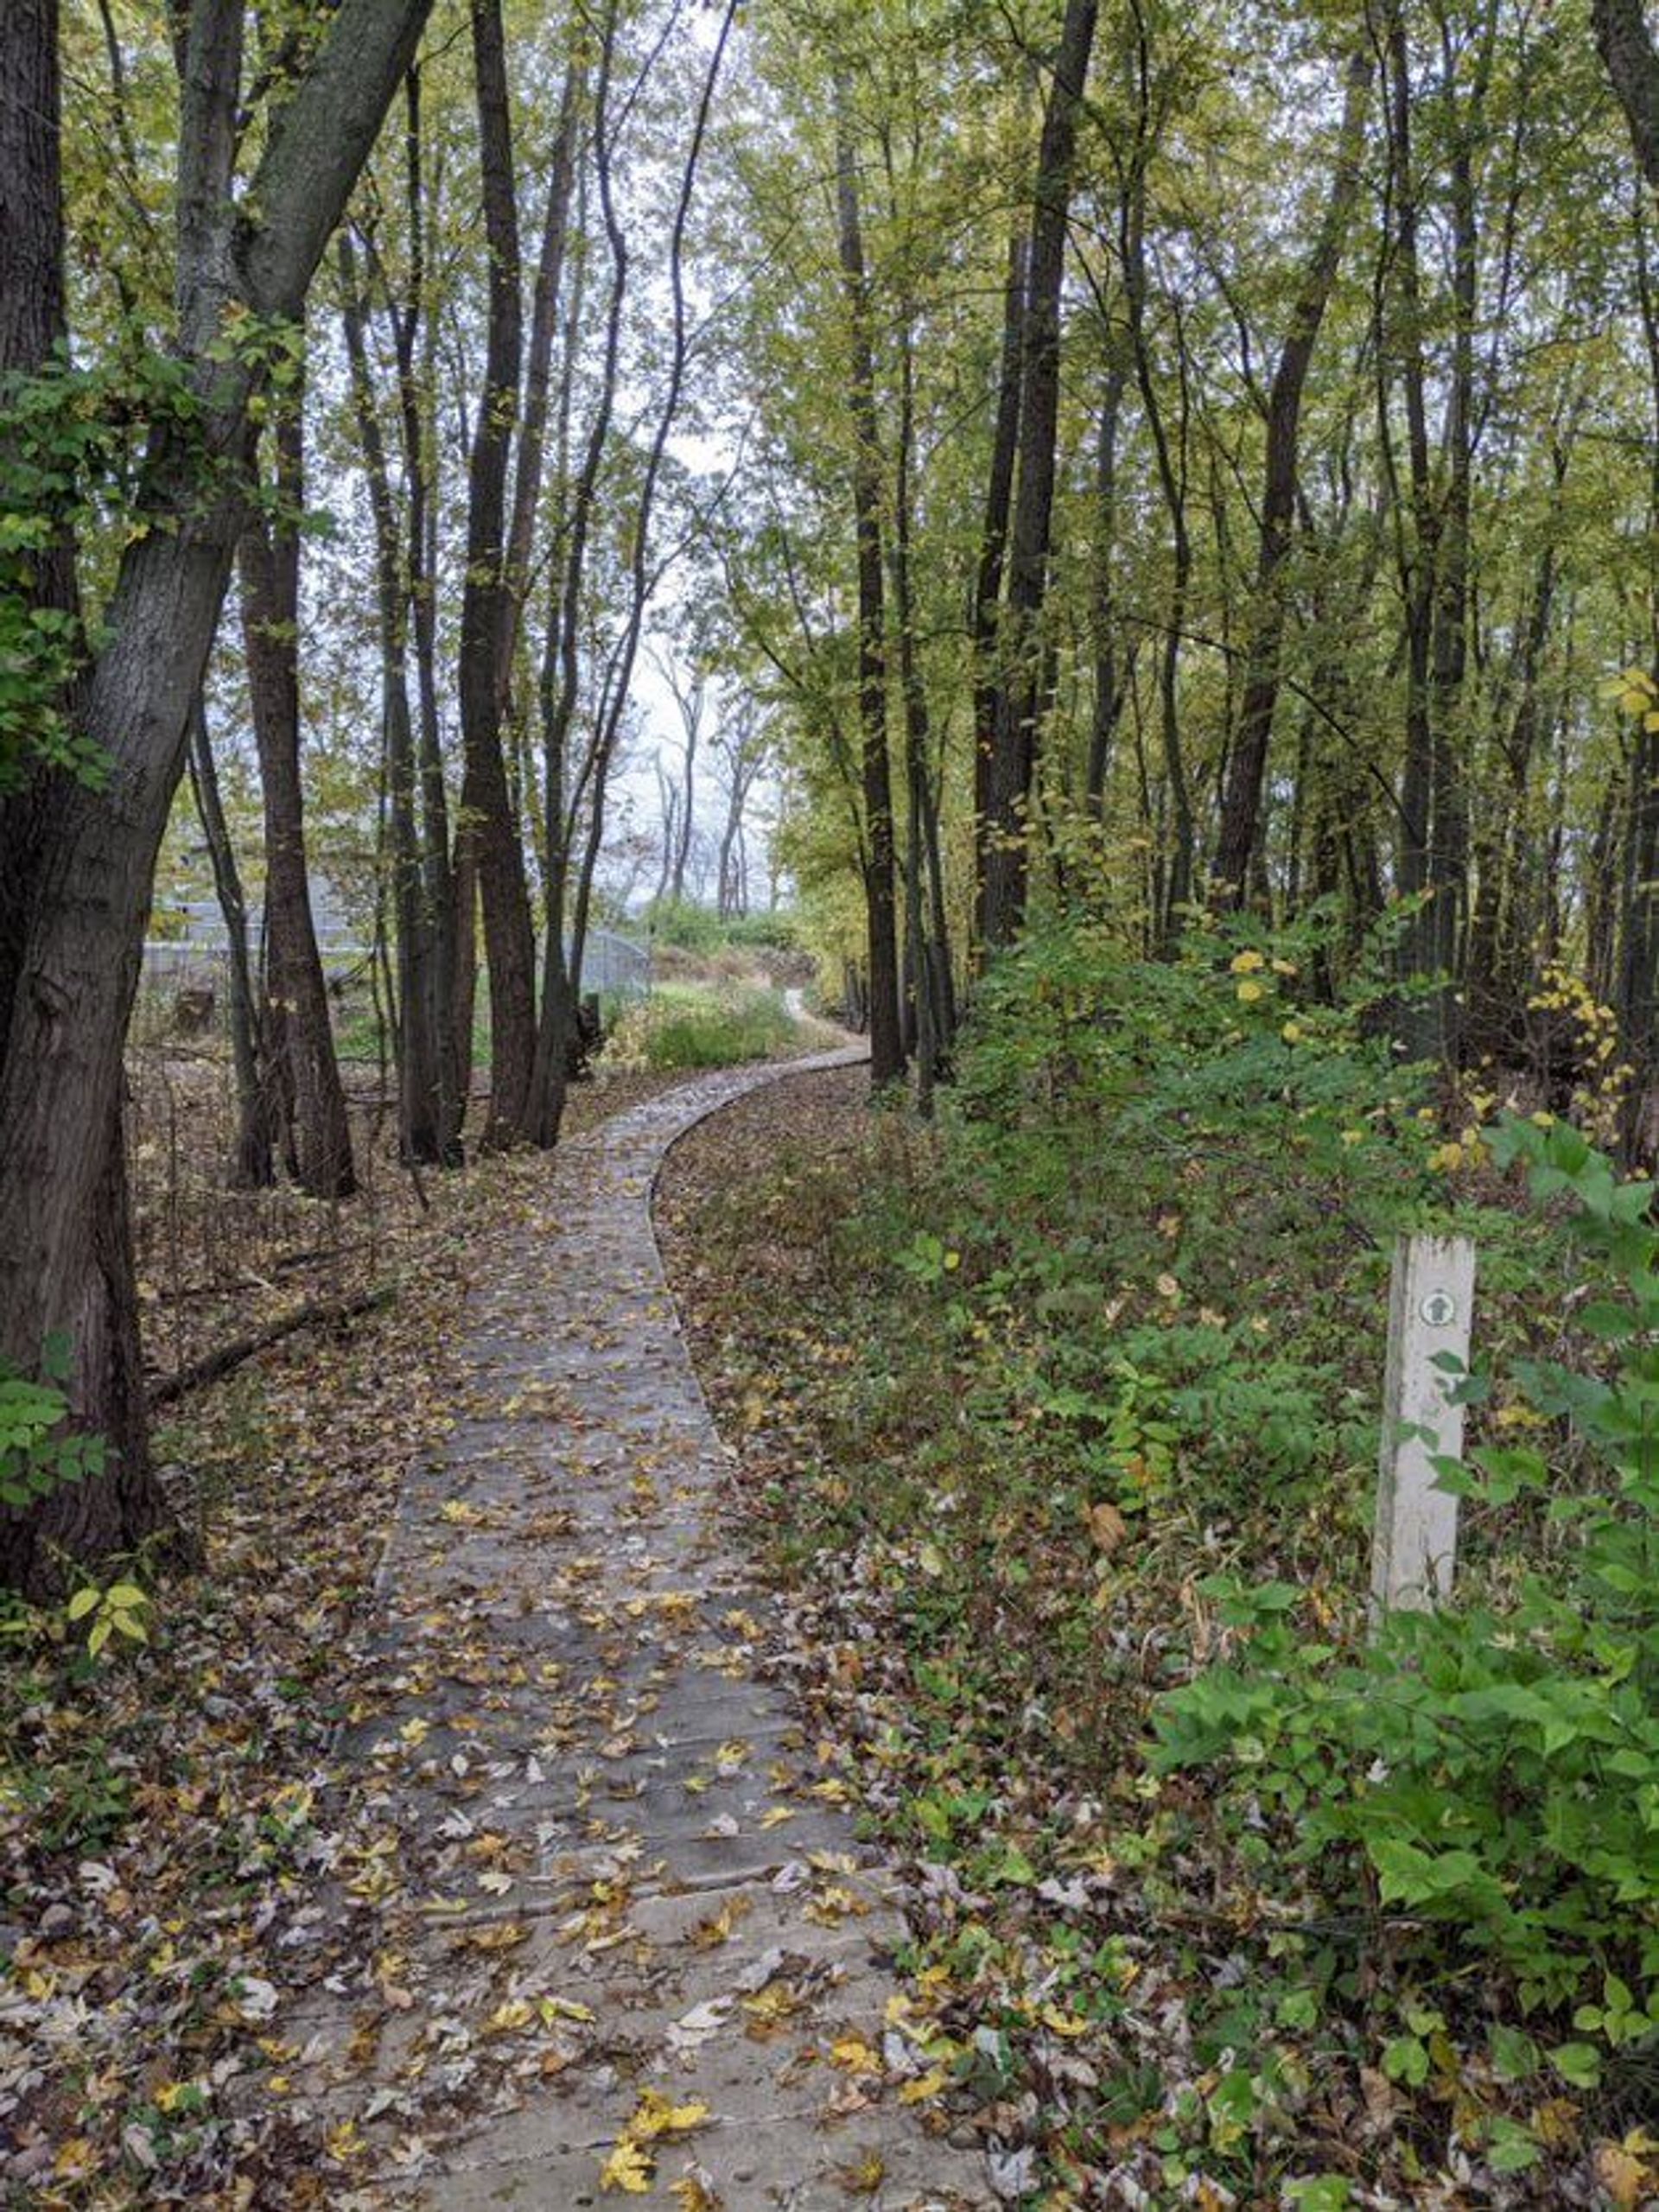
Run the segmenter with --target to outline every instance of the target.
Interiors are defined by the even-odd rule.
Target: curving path
[[[619,1117],[562,1151],[459,1325],[465,1390],[445,1452],[408,1484],[382,1572],[382,1693],[341,1742],[356,1800],[335,1869],[318,1986],[276,2045],[296,2107],[327,2130],[329,2204],[546,2208],[548,2212],[648,2196],[689,2212],[987,2207],[983,2159],[945,2139],[886,1957],[904,1933],[881,1873],[856,1843],[833,1768],[803,1736],[786,1694],[757,1671],[765,1605],[717,1522],[724,1459],[682,1341],[650,1224],[652,1184],[669,1145],[701,1118],[759,1084],[861,1057],[851,1052],[698,1078]]]

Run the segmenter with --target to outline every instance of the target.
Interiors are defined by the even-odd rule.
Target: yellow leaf
[[[856,2076],[879,2076],[882,2070],[880,2060],[872,2048],[858,2036],[849,2036],[839,2039],[831,2045],[830,2056],[836,2065]]]
[[[369,2147],[359,2133],[354,2120],[347,2119],[328,2132],[325,2139],[325,2149],[329,2158],[340,2162],[362,2155]]]
[[[652,2162],[633,2140],[625,2138],[618,2142],[602,2165],[600,2179],[601,2192],[616,2190],[622,2193],[647,2194],[652,2190],[654,2171]]]
[[[663,2093],[649,2088],[641,2093],[636,2112],[628,2125],[627,2134],[636,2141],[648,2141],[664,2134],[688,2133],[705,2124],[710,2117],[709,2106],[699,2102],[677,2106]]]
[[[936,2067],[921,2075],[903,2084],[899,2091],[900,2101],[907,2105],[913,2105],[938,2097],[948,2085],[950,2077],[944,2069]]]
[[[1620,2144],[1603,2143],[1595,2152],[1596,2177],[1618,2212],[1629,2212],[1647,2200],[1656,2177],[1654,2169],[1645,2154],[1656,2147],[1651,2139],[1638,2129]]]
[[[683,2212],[721,2212],[722,2201],[696,2175],[687,2175],[671,2183],[670,2193],[678,2200]]]
[[[526,1999],[518,1999],[502,2003],[490,2018],[488,2024],[490,2032],[500,2034],[515,2032],[527,2026],[536,2016],[534,2008]]]
[[[1043,2006],[1040,2018],[1055,2033],[1068,2038],[1078,2037],[1087,2033],[1090,2024],[1088,2019],[1081,2015],[1065,2012],[1055,2005],[1050,2004]]]
[[[873,2196],[880,2190],[886,2175],[885,2161],[880,2152],[872,2152],[857,2162],[839,2170],[839,2177],[844,2189],[850,2194]]]

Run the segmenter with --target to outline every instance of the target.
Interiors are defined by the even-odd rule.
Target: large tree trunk
[[[67,1342],[74,1419],[111,1441],[108,1469],[0,1525],[0,1580],[39,1592],[61,1583],[61,1554],[88,1557],[139,1541],[164,1516],[148,1465],[137,1368],[136,1302],[118,1133],[124,1039],[136,986],[157,851],[183,763],[188,719],[200,688],[245,512],[229,463],[240,460],[258,367],[245,356],[213,359],[226,311],[239,303],[259,317],[291,321],[419,35],[428,0],[341,0],[317,57],[278,113],[245,194],[232,196],[240,70],[240,6],[200,0],[192,20],[179,135],[178,340],[202,410],[190,446],[162,423],[152,437],[141,509],[103,620],[107,639],[88,676],[79,722],[109,764],[99,789],[54,773],[12,911],[25,917],[0,1044],[0,1360],[35,1374],[55,1338]],[[15,86],[27,85],[31,114],[55,140],[55,111],[35,97],[53,74],[26,33],[50,34],[51,12],[0,10],[0,110],[16,111]],[[13,147],[0,141],[0,192],[10,211]],[[237,229],[237,207],[257,207],[261,221]],[[217,480],[203,497],[202,448]],[[13,874],[9,833],[0,875]]]
[[[862,788],[866,830],[864,877],[870,993],[869,1025],[872,1082],[878,1088],[901,1077],[905,1068],[895,904],[895,846],[887,732],[887,651],[881,521],[881,479],[873,351],[855,162],[846,88],[837,86],[836,161],[839,256],[850,322],[851,383],[849,397],[855,440],[853,487],[858,574],[858,686],[862,740]]]
[[[1597,42],[1608,77],[1624,111],[1631,141],[1644,177],[1656,193],[1659,193],[1659,54],[1648,28],[1643,0],[1592,0],[1592,15]]]
[[[990,948],[1010,944],[1023,926],[1028,887],[1030,823],[1044,692],[1041,618],[1046,592],[1056,467],[1060,386],[1060,307],[1077,125],[1097,21],[1097,0],[1068,0],[1040,137],[1025,316],[1019,432],[1019,477],[1010,543],[1008,587],[990,765],[982,901],[983,938]]]
[[[506,478],[519,401],[522,340],[518,212],[500,0],[473,0],[472,22],[484,210],[489,261],[485,391],[477,414],[470,467],[467,569],[463,589],[459,689],[465,760],[462,791],[464,832],[472,841],[481,899],[491,1007],[492,1092],[486,1143],[497,1147],[526,1138],[536,1036],[535,945],[519,823],[507,780],[503,746],[504,677],[514,605],[507,568]]]
[[[240,598],[251,703],[260,763],[265,835],[267,949],[271,995],[281,1008],[279,1030],[293,1114],[292,1147],[301,1186],[314,1198],[348,1197],[356,1186],[349,1124],[335,1050],[327,985],[311,907],[303,821],[298,653],[300,543],[297,520],[302,493],[302,428],[297,404],[277,425],[276,477],[281,511],[274,525],[259,518],[248,522],[239,548]]]
[[[62,1042],[61,1016],[73,1016],[74,982],[41,943],[49,862],[82,789],[29,761],[16,764],[21,785],[0,802],[0,1370],[37,1374],[54,1336],[67,1340],[72,1364],[66,1391],[79,1421],[106,1440],[105,1473],[60,1486],[29,1511],[0,1507],[0,1584],[42,1598],[60,1586],[61,1559],[132,1548],[166,1524],[167,1510],[148,1455],[122,1127],[118,1039],[97,1096],[77,1095],[72,1079],[47,1103],[30,1101],[30,1086],[72,1070],[47,1068],[32,1057]],[[0,384],[43,370],[65,337],[57,0],[11,0],[0,13]],[[33,604],[79,619],[73,535],[66,524],[36,566]],[[131,945],[128,995],[136,983],[142,919]]]

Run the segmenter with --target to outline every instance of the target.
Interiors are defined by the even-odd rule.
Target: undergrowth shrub
[[[1478,1446],[1466,1467],[1443,1461],[1440,1480],[1477,1503],[1502,1511],[1530,1494],[1559,1537],[1545,1558],[1503,1560],[1436,1612],[1394,1614],[1368,1644],[1310,1639],[1294,1615],[1300,1593],[1281,1584],[1211,1583],[1227,1624],[1245,1638],[1243,1652],[1163,1698],[1157,1715],[1158,1767],[1218,1770],[1235,1812],[1257,1821],[1242,1848],[1266,1872],[1277,1863],[1357,1899],[1374,1884],[1400,1972],[1453,1988],[1480,1963],[1479,2006],[1545,2015],[1554,2024],[1549,2063],[1572,2086],[1593,2088],[1609,2050],[1639,2043],[1659,2027],[1659,1242],[1650,1182],[1624,1181],[1574,1128],[1510,1121],[1492,1138],[1497,1164],[1526,1163],[1535,1198],[1574,1203],[1563,1230],[1581,1268],[1586,1258],[1609,1292],[1583,1310],[1580,1325],[1607,1350],[1606,1372],[1550,1358],[1515,1362],[1516,1428],[1536,1441]],[[1427,2079],[1430,2031],[1416,2030],[1389,2046],[1396,2070]],[[1591,1465],[1564,1484],[1555,1444],[1571,1432],[1588,1448]],[[1472,1401],[1491,1389],[1485,1376],[1462,1386]]]
[[[713,986],[677,983],[658,986],[647,998],[622,1014],[607,1052],[613,1063],[664,1071],[724,1066],[772,1056],[794,1039],[796,1027],[778,991],[750,984],[726,983]]]
[[[1566,1128],[1483,1136],[1491,1075],[1455,1091],[1391,1053],[1386,944],[1332,1003],[1318,924],[1275,937],[1247,920],[1195,926],[1167,964],[1128,955],[1104,930],[1055,926],[999,960],[982,985],[934,1129],[880,1114],[840,1174],[786,1147],[719,1219],[741,1297],[723,1309],[721,1363],[743,1361],[743,1419],[765,1414],[780,1363],[791,1370],[778,1478],[763,1494],[779,1567],[861,1639],[827,1664],[878,1684],[867,1805],[930,1866],[927,1967],[964,1993],[964,2018],[1000,2020],[1006,2080],[1039,2097],[1052,2077],[1043,2035],[1077,2036],[1113,2086],[1099,2132],[1153,2126],[1168,2185],[1216,2173],[1246,2202],[1348,2202],[1345,2180],[1294,2180],[1287,2148],[1308,2112],[1385,2113],[1365,2160],[1401,2186],[1452,2157],[1490,2177],[1571,2158],[1623,2113],[1652,2043],[1654,1555],[1639,1502],[1659,1374],[1659,1258],[1643,1209]],[[1364,1616],[1393,1237],[1452,1217],[1479,1244],[1479,1341],[1493,1372],[1473,1382],[1462,1604],[1456,1616],[1405,1618],[1368,1648]],[[1627,1275],[1624,1314],[1560,1300],[1560,1217],[1574,1197]],[[1146,1943],[1126,1964],[1082,1897],[1103,1878]],[[1528,1153],[1554,1186],[1541,1211],[1516,1205],[1502,1163]],[[1587,1323],[1621,1363],[1615,1381],[1568,1351]],[[1172,2037],[1136,2010],[1140,1960],[1158,2022],[1176,1990]],[[1613,1451],[1636,1476],[1598,1479]]]

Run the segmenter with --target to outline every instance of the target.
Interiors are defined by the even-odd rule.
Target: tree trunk
[[[398,1017],[397,1027],[400,1148],[404,1160],[437,1164],[445,1158],[444,1102],[440,1094],[441,1042],[435,1023],[437,1008],[435,935],[426,897],[417,807],[417,777],[408,678],[408,607],[403,556],[385,449],[375,404],[365,345],[365,309],[358,290],[355,256],[347,233],[339,240],[342,309],[353,406],[375,532],[378,623],[380,652],[384,768],[389,834],[389,870],[396,945]]]
[[[887,650],[880,502],[881,483],[874,359],[856,171],[847,88],[838,82],[836,92],[836,168],[839,257],[851,333],[851,379],[849,398],[855,442],[852,487],[857,551],[858,603],[858,690],[862,739],[862,791],[866,830],[864,881],[869,975],[869,1025],[872,1084],[879,1088],[902,1077],[905,1068],[895,906],[895,848],[887,734]]]
[[[189,742],[189,772],[198,816],[208,849],[216,893],[226,934],[229,1020],[238,1106],[236,1138],[227,1171],[232,1188],[247,1190],[268,1187],[275,1181],[272,1130],[276,1098],[264,1066],[248,938],[246,905],[233,844],[224,811],[204,704],[199,698],[192,716]]]
[[[297,524],[302,493],[302,427],[296,404],[276,426],[276,483],[281,510],[275,524],[253,518],[244,531],[239,549],[240,598],[250,695],[261,772],[265,835],[267,943],[271,994],[282,1008],[280,1028],[294,1112],[293,1145],[301,1186],[314,1198],[342,1198],[356,1189],[349,1125],[335,1051],[327,990],[312,916],[303,824],[298,658],[300,539]]]
[[[109,765],[98,790],[54,774],[47,821],[12,910],[27,917],[0,1047],[0,1359],[35,1374],[54,1338],[67,1342],[74,1421],[111,1441],[107,1470],[6,1521],[0,1539],[0,1580],[41,1592],[61,1582],[60,1552],[88,1558],[139,1541],[165,1518],[148,1461],[137,1360],[136,1301],[118,1132],[123,1044],[137,982],[157,852],[184,760],[186,741],[244,516],[232,468],[245,451],[249,402],[262,372],[247,357],[213,358],[227,308],[239,303],[269,322],[291,322],[420,34],[426,0],[341,0],[315,59],[275,118],[245,196],[232,194],[240,79],[240,8],[200,4],[193,14],[181,107],[177,295],[181,353],[202,410],[189,446],[164,422],[152,432],[135,530],[129,534],[77,720]],[[55,108],[35,97],[51,73],[26,67],[29,31],[54,28],[50,10],[0,10],[0,110],[16,110],[15,86],[29,85],[31,117],[55,140]],[[261,222],[238,228],[236,210],[257,206]],[[213,470],[204,494],[201,448]]]
[[[417,700],[416,729],[423,901],[430,945],[427,1022],[435,1067],[438,1155],[444,1166],[459,1166],[464,1160],[463,1134],[470,1072],[470,993],[467,1001],[466,1057],[455,1016],[459,946],[458,888],[452,859],[437,685],[435,519],[431,507],[432,443],[423,394],[435,385],[435,339],[425,313],[428,219],[420,72],[412,69],[405,79],[405,177],[410,240],[410,270],[405,302],[398,329],[399,413],[408,500],[406,565]]]
[[[1597,43],[1610,81],[1624,112],[1632,143],[1645,180],[1659,194],[1659,56],[1648,28],[1643,0],[1592,0],[1592,15]]]
[[[989,844],[997,702],[1002,684],[999,660],[999,613],[1019,437],[1022,334],[1025,327],[1028,242],[1024,231],[1017,226],[1011,235],[1003,291],[1002,332],[993,439],[973,602],[974,671],[975,934],[980,946],[985,943],[984,890]]]
[[[44,930],[49,864],[85,791],[55,772],[22,762],[21,787],[0,800],[0,1373],[38,1374],[54,1337],[67,1340],[72,1365],[65,1387],[76,1423],[106,1440],[105,1471],[60,1485],[29,1510],[0,1509],[0,1585],[44,1599],[61,1588],[60,1556],[88,1557],[134,1547],[167,1524],[167,1509],[148,1455],[122,1126],[119,1039],[105,1058],[104,1083],[90,1096],[66,1065],[45,1065],[35,1056],[67,1045],[76,978]],[[17,0],[0,10],[0,385],[43,371],[65,337],[57,0]],[[66,523],[35,567],[32,605],[79,618],[73,533]],[[132,944],[127,1002],[136,982],[142,913]]]
[[[1091,818],[1097,823],[1103,818],[1105,793],[1112,749],[1123,707],[1124,676],[1120,665],[1115,586],[1117,520],[1117,450],[1122,401],[1128,380],[1126,365],[1114,343],[1096,432],[1093,578],[1090,618],[1094,664],[1094,684],[1084,799]]]
[[[465,832],[472,842],[481,900],[491,1002],[492,1094],[485,1142],[495,1147],[525,1139],[536,1036],[535,946],[519,824],[508,785],[502,741],[504,667],[513,605],[505,547],[508,465],[519,402],[522,340],[518,213],[500,0],[473,0],[472,21],[480,165],[489,263],[485,391],[477,414],[470,465],[467,563],[462,602],[459,692],[465,761],[462,791]]]
[[[1282,571],[1291,548],[1296,500],[1302,394],[1358,191],[1366,108],[1372,73],[1370,55],[1361,52],[1349,63],[1344,107],[1329,196],[1317,237],[1291,310],[1290,325],[1271,384],[1268,413],[1264,492],[1260,528],[1254,630],[1236,738],[1230,759],[1212,881],[1212,899],[1221,907],[1243,903],[1261,838],[1262,799],[1277,695],[1286,610]]]
[[[982,912],[985,943],[993,948],[1010,944],[1024,925],[1028,886],[1030,823],[1043,692],[1041,618],[1046,592],[1056,467],[1060,384],[1060,302],[1076,143],[1076,127],[1096,27],[1098,0],[1068,0],[1040,137],[1023,334],[1017,488],[1010,544],[1006,632],[1001,642],[989,784]]]

